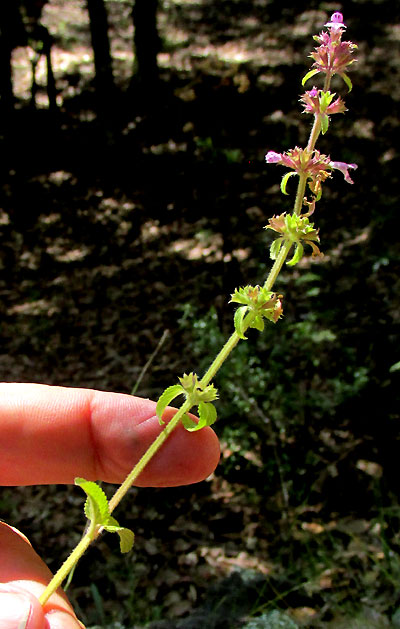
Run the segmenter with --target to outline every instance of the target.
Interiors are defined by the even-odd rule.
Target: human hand
[[[120,484],[161,430],[155,411],[155,403],[149,400],[122,394],[33,384],[0,383],[0,485],[20,485],[73,483],[76,476]],[[77,619],[64,593],[60,590],[51,597],[43,608],[37,600],[52,576],[50,571],[20,532],[0,521],[0,629],[77,629],[82,626]],[[137,485],[158,487],[175,486],[201,481],[215,469],[219,459],[219,446],[217,437],[210,427],[191,434],[179,425],[139,477]],[[173,409],[167,409],[164,418],[167,422],[174,413]]]

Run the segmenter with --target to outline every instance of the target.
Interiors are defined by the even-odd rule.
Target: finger
[[[38,598],[51,577],[51,573],[33,549],[27,540],[19,532],[3,523],[0,523],[0,629],[14,629],[18,627],[25,629],[82,629],[82,625],[78,621],[65,595],[60,591],[54,594],[43,608],[40,604]]]
[[[162,429],[155,414],[155,403],[149,400],[127,395],[84,389],[65,388],[34,384],[0,383],[0,485],[23,485],[57,483],[72,483],[77,475],[92,480],[100,479],[112,483],[121,483]],[[180,425],[167,440],[139,477],[136,484],[140,486],[174,486],[193,483],[205,479],[215,468],[219,459],[219,444],[215,433],[208,427],[193,433],[188,432]],[[167,422],[174,413],[174,409],[167,409],[164,418]]]

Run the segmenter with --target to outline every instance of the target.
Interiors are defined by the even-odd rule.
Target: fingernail
[[[24,596],[17,593],[0,593],[0,629],[26,629],[30,617],[32,612],[32,607],[28,599]]]

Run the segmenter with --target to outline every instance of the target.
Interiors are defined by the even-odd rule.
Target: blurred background
[[[282,151],[306,143],[312,118],[300,113],[301,80],[311,65],[312,40],[335,10],[343,11],[348,30],[345,37],[359,45],[350,74],[355,88],[349,94],[339,78],[331,87],[345,96],[348,114],[334,117],[317,147],[336,161],[357,162],[353,187],[336,172],[325,186],[313,220],[320,230],[322,258],[312,260],[309,251],[298,266],[284,269],[275,288],[284,295],[284,319],[241,344],[214,382],[220,391],[216,429],[222,444],[222,461],[215,474],[204,483],[179,489],[134,489],[117,512],[118,520],[136,532],[135,551],[121,558],[114,536],[106,536],[81,559],[69,593],[79,615],[88,627],[166,629],[260,627],[400,627],[399,462],[400,316],[398,173],[399,169],[400,3],[387,0],[338,2],[256,0],[16,0],[0,4],[0,141],[1,145],[0,256],[0,376],[3,381],[38,382],[129,393],[165,331],[170,333],[140,383],[137,394],[154,399],[184,371],[203,372],[233,328],[229,295],[241,284],[262,283],[269,268],[270,232],[263,230],[270,216],[290,210],[296,186],[289,180],[290,199],[278,191],[283,168],[264,165],[267,150]],[[5,488],[0,495],[0,516],[23,530],[54,571],[78,540],[83,528],[81,492],[74,487]]]

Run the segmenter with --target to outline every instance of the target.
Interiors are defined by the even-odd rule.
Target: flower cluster
[[[254,328],[260,331],[264,330],[264,318],[272,322],[276,323],[282,315],[282,296],[268,290],[264,287],[249,285],[238,289],[231,295],[230,303],[235,303],[242,304],[235,312],[234,320],[235,330],[241,339],[248,339],[244,334],[246,327],[245,317],[250,312],[254,313],[254,318],[248,326]]]
[[[267,163],[286,166],[292,170],[283,176],[281,184],[281,190],[285,195],[288,178],[296,174],[303,178],[305,187],[306,181],[313,195],[311,201],[299,199],[297,206],[298,214],[303,203],[314,209],[315,202],[320,199],[322,192],[322,184],[331,174],[332,170],[337,169],[343,173],[346,182],[353,184],[349,170],[358,168],[356,164],[337,161],[332,161],[328,155],[321,154],[314,146],[319,133],[325,134],[329,126],[329,115],[343,113],[347,110],[340,96],[335,99],[336,94],[329,91],[330,80],[337,72],[343,79],[351,90],[351,81],[344,71],[349,65],[355,61],[351,56],[356,46],[351,42],[342,42],[341,38],[346,27],[341,13],[335,12],[326,24],[328,32],[324,31],[313,38],[321,44],[310,55],[314,60],[313,66],[303,79],[303,84],[310,78],[321,71],[326,74],[325,86],[323,90],[314,87],[301,96],[300,100],[304,106],[303,113],[310,113],[314,115],[315,123],[306,149],[298,147],[282,153],[270,150],[265,157]]]
[[[277,259],[282,245],[286,240],[295,244],[295,249],[293,257],[287,264],[292,266],[299,262],[303,255],[304,251],[303,243],[310,245],[312,249],[312,256],[314,257],[323,255],[316,244],[319,240],[318,230],[315,229],[313,223],[309,222],[308,215],[282,214],[269,219],[269,225],[264,229],[270,229],[279,233],[281,236],[274,240],[270,249],[270,255],[273,260]]]
[[[180,384],[170,386],[163,392],[158,401],[156,407],[156,413],[158,417],[160,425],[164,424],[162,417],[167,406],[178,396],[184,395],[190,407],[197,406],[198,410],[199,421],[197,422],[185,413],[182,417],[182,424],[188,431],[192,432],[200,430],[204,427],[212,425],[216,421],[217,415],[216,410],[212,402],[218,398],[218,392],[213,384],[203,385],[196,374],[192,372],[184,375],[179,380]]]
[[[332,169],[338,169],[343,173],[345,180],[349,183],[353,183],[348,171],[357,168],[357,164],[349,164],[342,162],[331,161],[330,157],[322,154],[316,149],[312,150],[296,147],[284,153],[278,153],[274,151],[270,151],[266,154],[265,159],[268,164],[276,164],[285,166],[294,169],[283,177],[281,187],[283,193],[287,195],[286,186],[288,178],[295,174],[301,175],[302,174],[306,175],[310,189],[318,201],[321,195],[321,185],[331,174]]]
[[[318,35],[313,37],[320,45],[309,55],[314,61],[311,71],[306,76],[303,82],[320,71],[326,74],[326,80],[329,81],[334,74],[339,74],[343,79],[351,90],[351,82],[345,71],[355,60],[352,55],[357,46],[353,43],[349,41],[342,41],[342,35],[347,27],[343,22],[343,17],[341,13],[335,12],[331,17],[330,21],[324,25],[328,28],[329,32],[323,31]]]
[[[344,113],[346,109],[344,101],[329,90],[331,79],[334,74],[340,74],[350,91],[352,84],[345,71],[355,60],[351,55],[357,47],[351,42],[342,42],[342,36],[346,28],[341,13],[335,12],[325,25],[328,29],[313,38],[320,44],[310,55],[314,62],[312,68],[303,79],[303,84],[314,75],[322,71],[326,76],[323,90],[314,87],[302,95],[300,101],[304,107],[303,113],[314,114],[314,123],[306,149],[296,147],[285,152],[269,151],[264,158],[268,164],[279,164],[291,170],[282,176],[281,188],[282,194],[288,194],[286,190],[288,179],[294,175],[299,176],[299,184],[293,214],[284,213],[269,220],[269,224],[265,229],[271,229],[279,233],[279,237],[275,239],[270,248],[270,257],[276,261],[284,243],[294,245],[294,254],[288,264],[293,265],[299,262],[303,255],[305,243],[311,246],[313,257],[322,255],[317,245],[319,238],[318,232],[308,218],[314,211],[316,202],[322,197],[322,185],[332,174],[335,169],[342,172],[346,182],[353,184],[349,171],[357,168],[357,164],[338,161],[332,161],[329,155],[322,154],[315,146],[319,133],[325,134],[329,127],[330,115]],[[307,184],[313,195],[308,200],[305,194]],[[307,212],[301,209],[307,206]]]
[[[328,91],[319,90],[314,86],[311,91],[306,91],[299,100],[303,103],[304,107],[303,113],[321,114],[330,115],[338,113],[343,113],[347,110],[343,101],[340,96],[334,101],[333,100],[335,94]]]

